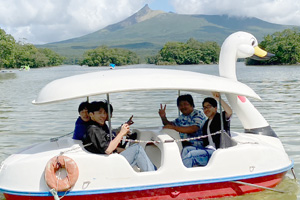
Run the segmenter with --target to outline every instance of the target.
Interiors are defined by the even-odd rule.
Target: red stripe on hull
[[[185,186],[166,188],[154,189],[138,191],[129,192],[125,192],[105,194],[99,194],[76,196],[66,196],[62,199],[67,200],[122,200],[126,199],[143,200],[157,200],[180,199],[201,199],[216,198],[228,196],[236,196],[243,195],[249,193],[256,192],[264,190],[262,189],[251,186],[245,185],[241,185],[236,183],[230,182],[221,182],[217,183],[194,185]],[[283,178],[286,172],[282,173],[268,176],[249,179],[239,180],[247,183],[256,184],[260,186],[272,188],[279,184]],[[53,200],[52,196],[45,197],[27,196],[21,196],[6,194],[4,193],[6,200]]]

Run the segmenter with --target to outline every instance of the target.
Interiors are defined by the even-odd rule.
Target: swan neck
[[[230,49],[223,46],[220,53],[219,68],[219,75],[222,77],[228,78],[230,79],[237,80],[236,71],[236,63],[237,61],[236,52],[235,52]]]

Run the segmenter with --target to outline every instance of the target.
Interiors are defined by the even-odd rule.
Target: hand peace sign
[[[162,118],[165,118],[166,116],[166,103],[163,108],[162,104],[160,104],[160,108],[158,114],[159,112],[159,116]]]

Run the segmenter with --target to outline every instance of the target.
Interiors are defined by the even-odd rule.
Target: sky
[[[123,20],[135,13],[147,4],[153,10],[162,10],[166,12],[173,12],[181,14],[225,15],[243,17],[255,17],[273,23],[300,26],[300,0],[0,0],[0,28],[4,30],[7,34],[11,34],[16,40],[24,43],[41,44],[60,41],[82,36],[99,30],[109,25]]]

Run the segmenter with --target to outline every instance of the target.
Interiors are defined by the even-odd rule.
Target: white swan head
[[[238,58],[244,58],[251,57],[254,55],[260,58],[272,56],[265,51],[259,48],[257,40],[252,34],[244,32],[237,32],[230,35],[224,42],[221,48],[219,63],[219,70],[220,76],[235,80],[237,79],[236,74],[236,62]],[[255,133],[272,136],[276,137],[276,135],[268,123],[255,107],[251,103],[246,97],[234,95],[235,94],[226,94],[227,99],[236,114],[243,125],[244,129],[251,133]]]
[[[258,42],[256,38],[251,34],[246,32],[239,31],[232,34],[226,38],[222,45],[219,60],[219,70],[220,76],[233,79],[236,80],[236,62],[238,58],[245,58],[250,57],[254,55],[258,58],[270,58],[270,56],[272,55],[258,47]]]

